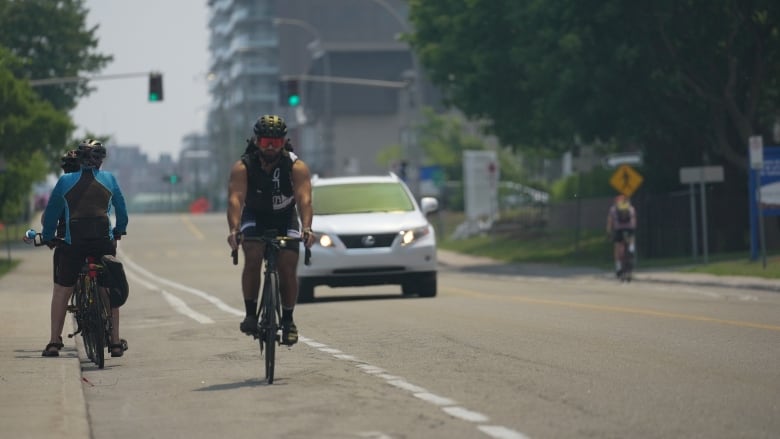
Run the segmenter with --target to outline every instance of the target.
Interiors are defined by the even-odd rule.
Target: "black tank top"
[[[245,199],[245,208],[249,209],[259,215],[287,215],[295,209],[295,201],[292,183],[292,171],[293,161],[287,153],[283,152],[281,158],[269,173],[263,170],[259,156],[259,151],[242,155],[241,159],[247,169],[247,191]]]

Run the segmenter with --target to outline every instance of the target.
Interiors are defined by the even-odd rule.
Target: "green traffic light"
[[[296,94],[293,94],[288,97],[288,102],[289,106],[294,107],[299,105],[300,103],[300,96]]]
[[[178,180],[178,176],[176,175],[170,175],[170,183],[172,184],[176,184]]]
[[[159,101],[159,95],[155,93],[150,93],[149,96],[149,101],[154,102]]]

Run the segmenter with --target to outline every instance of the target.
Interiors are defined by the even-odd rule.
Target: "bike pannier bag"
[[[122,263],[112,255],[104,255],[101,260],[104,270],[99,283],[104,287],[108,289],[111,307],[116,308],[122,306],[127,300],[129,293],[129,286]]]

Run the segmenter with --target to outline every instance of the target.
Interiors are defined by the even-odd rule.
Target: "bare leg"
[[[282,306],[286,309],[293,309],[297,301],[298,288],[297,273],[298,253],[292,251],[287,250],[279,252],[278,267],[280,279],[280,290],[282,298]]]
[[[67,305],[73,290],[73,286],[69,287],[62,286],[55,283],[53,287],[53,294],[51,304],[51,309],[50,313],[51,319],[50,343],[60,343],[62,331],[63,331]]]
[[[261,278],[261,272],[262,258],[264,247],[262,243],[255,241],[249,241],[245,240],[242,244],[244,251],[244,267],[242,273],[242,290],[244,299],[258,301],[259,293]]]

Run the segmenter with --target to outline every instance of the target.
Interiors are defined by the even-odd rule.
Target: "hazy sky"
[[[77,127],[76,134],[82,138],[87,130],[97,134],[112,135],[111,144],[136,145],[154,161],[163,153],[170,153],[176,158],[181,147],[181,138],[192,132],[203,133],[209,101],[206,78],[209,60],[208,43],[209,36],[207,0],[144,0],[122,1],[88,0],[84,3],[89,11],[87,20],[88,26],[98,24],[99,53],[114,55],[114,60],[99,74],[118,74],[155,71],[163,72],[164,102],[152,103],[147,101],[148,77],[142,76],[129,78],[91,81],[96,91],[82,100],[72,114]]]

